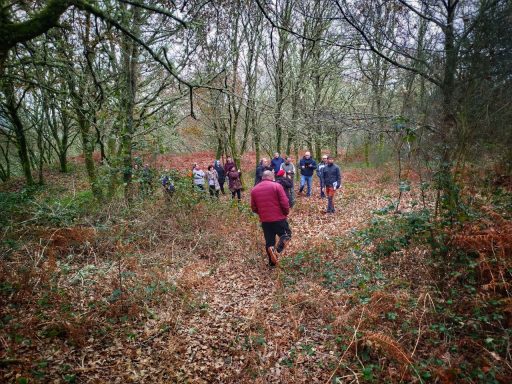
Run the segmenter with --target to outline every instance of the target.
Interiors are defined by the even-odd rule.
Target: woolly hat
[[[277,176],[280,177],[285,175],[285,171],[281,169],[281,171],[280,169],[277,173]]]

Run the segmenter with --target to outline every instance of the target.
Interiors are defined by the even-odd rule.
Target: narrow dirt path
[[[227,253],[224,261],[213,264],[208,260],[201,260],[185,269],[179,280],[182,285],[195,290],[198,301],[192,304],[198,309],[188,316],[184,316],[169,344],[175,363],[181,367],[175,375],[177,381],[198,383],[225,382],[319,382],[330,374],[328,363],[335,364],[332,351],[311,350],[309,373],[300,373],[287,365],[287,359],[294,350],[307,348],[311,345],[323,344],[325,337],[324,321],[318,319],[314,322],[306,319],[314,309],[303,306],[297,295],[291,297],[284,291],[281,270],[268,268],[263,249],[263,237],[259,226],[240,215],[240,222],[234,224],[233,235],[242,238],[250,237],[251,241],[243,252]],[[345,172],[345,189],[335,197],[338,211],[334,216],[322,213],[326,202],[316,197],[299,197],[290,219],[293,235],[293,241],[284,258],[293,258],[297,252],[314,247],[335,237],[345,236],[351,229],[359,227],[368,219],[372,209],[380,207],[385,203],[374,188],[361,188],[360,184],[375,185],[375,176],[357,170]],[[305,290],[317,290],[317,294],[336,299],[319,286],[307,286]],[[304,360],[304,367],[308,367],[308,362]]]

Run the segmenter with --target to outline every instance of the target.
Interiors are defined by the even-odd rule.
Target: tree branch
[[[72,4],[72,0],[49,0],[46,6],[26,21],[18,23],[12,23],[3,21],[0,25],[0,51],[5,52],[12,48],[18,43],[28,41],[46,32],[52,28],[58,25],[58,21],[60,17]]]
[[[378,49],[374,45],[363,29],[360,27],[346,14],[338,0],[334,0],[337,6],[344,19],[357,31],[368,45],[369,49],[388,62],[399,68],[415,73],[419,75],[437,86],[442,87],[442,82],[426,73],[421,71],[417,69],[401,63],[391,58],[383,53]]]
[[[184,27],[187,28],[188,24],[183,19],[179,18],[170,12],[160,7],[149,5],[142,2],[138,0],[119,0],[120,2],[128,4],[158,13],[171,18],[179,23]]]

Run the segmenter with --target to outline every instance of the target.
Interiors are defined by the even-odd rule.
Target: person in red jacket
[[[267,171],[263,172],[262,181],[253,188],[251,192],[251,208],[254,213],[258,214],[264,234],[266,245],[266,251],[269,258],[269,265],[274,266],[278,263],[278,258],[284,250],[291,238],[291,231],[287,219],[290,207],[288,198],[282,186],[274,181],[273,171]],[[279,236],[279,241],[276,247],[276,235]]]

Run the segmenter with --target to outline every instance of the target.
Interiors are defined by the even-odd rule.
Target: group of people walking
[[[228,157],[224,166],[218,159],[209,165],[206,172],[202,170],[200,165],[196,163],[193,164],[192,175],[193,184],[198,190],[205,191],[205,183],[208,187],[208,190],[211,197],[219,197],[219,193],[225,194],[225,184],[227,179],[229,190],[233,199],[237,196],[237,200],[241,200],[241,192],[242,188],[241,175],[241,171],[237,169],[236,165],[231,157]]]
[[[254,213],[258,214],[264,234],[266,250],[270,266],[275,266],[282,253],[291,239],[291,231],[287,218],[291,209],[295,203],[294,183],[296,170],[291,157],[282,157],[276,152],[271,160],[264,158],[260,160],[255,173],[254,187],[251,191],[251,208]],[[312,185],[315,172],[318,178],[320,187],[320,197],[327,199],[326,213],[335,213],[334,201],[335,191],[341,187],[342,181],[341,169],[334,162],[334,158],[328,155],[323,155],[321,160],[318,164],[311,156],[311,152],[306,152],[299,162],[300,184],[298,191],[299,195],[305,192],[307,197],[312,196]],[[201,191],[208,189],[211,198],[218,198],[220,193],[225,194],[225,187],[226,180],[233,199],[241,200],[242,183],[241,178],[242,174],[231,157],[228,157],[224,165],[218,160],[213,161],[204,172],[196,162],[193,166],[191,174],[194,187]]]
[[[279,258],[291,239],[291,230],[287,219],[290,209],[294,204],[294,185],[295,167],[290,157],[281,158],[280,153],[275,153],[273,158],[270,162],[266,159],[261,160],[256,170],[255,179],[255,185],[251,192],[251,208],[254,213],[258,214],[264,234],[266,252],[268,256],[269,265],[274,266],[278,263]],[[312,191],[312,183],[315,169],[320,183],[320,198],[328,198],[326,213],[335,213],[334,201],[335,191],[341,187],[342,176],[340,168],[334,163],[334,158],[325,154],[319,164],[312,158],[310,152],[306,152],[303,158],[299,161],[300,175],[300,182],[299,195],[306,189],[306,196],[310,198]],[[276,236],[279,239],[276,246]]]
[[[300,181],[299,194],[302,194],[306,188],[306,196],[310,197],[312,193],[312,188],[313,178],[315,171],[319,180],[320,188],[320,198],[327,198],[328,202],[326,213],[335,213],[334,202],[334,193],[341,185],[341,170],[334,162],[334,158],[324,154],[320,163],[317,163],[311,156],[310,152],[306,152],[302,159],[299,161],[300,177]],[[261,159],[255,173],[255,186],[262,181],[262,176],[265,171],[271,171],[274,175],[274,181],[281,185],[289,199],[290,207],[293,207],[295,202],[294,183],[296,170],[291,158],[287,157],[282,158],[279,153],[275,153],[271,161],[265,158]]]

